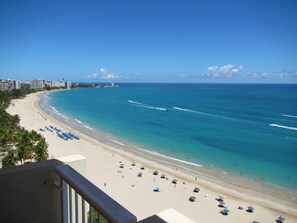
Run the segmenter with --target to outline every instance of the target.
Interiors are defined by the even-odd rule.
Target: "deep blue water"
[[[297,190],[297,85],[243,85],[221,84],[121,84],[120,88],[108,89],[80,89],[56,92],[50,95],[50,104],[59,111],[69,116],[77,119],[89,126],[102,130],[119,138],[130,141],[142,147],[173,157],[191,162],[209,166],[214,165],[231,173],[261,180],[276,185]]]

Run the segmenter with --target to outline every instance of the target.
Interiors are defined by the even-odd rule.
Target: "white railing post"
[[[62,190],[61,189],[62,201],[62,223],[68,223],[68,187],[67,183],[63,180],[61,180]]]

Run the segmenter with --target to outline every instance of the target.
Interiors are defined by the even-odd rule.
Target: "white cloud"
[[[87,78],[92,79],[94,79],[98,77],[98,73],[93,73],[88,75],[87,74]]]
[[[213,72],[218,70],[220,68],[217,66],[210,66],[209,68],[208,66],[208,71]]]
[[[189,75],[185,73],[182,73],[178,75],[178,77],[183,78],[188,78],[189,76]]]
[[[108,72],[109,71],[105,68],[100,68],[100,72],[104,74]]]
[[[234,77],[235,75],[243,73],[244,69],[243,65],[235,66],[237,65],[230,64],[226,64],[228,65],[218,66],[212,66],[208,67],[206,72],[205,73],[206,76],[213,77]]]
[[[101,68],[100,67],[99,72],[86,75],[87,78],[90,79],[102,79],[104,80],[117,79],[120,77],[117,75],[105,68]]]
[[[119,77],[118,75],[114,74],[115,73],[109,71],[108,69],[104,68],[100,68],[101,78],[106,80],[107,79],[118,79]]]

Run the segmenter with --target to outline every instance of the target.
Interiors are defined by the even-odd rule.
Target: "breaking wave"
[[[269,124],[270,126],[275,127],[282,128],[286,129],[293,130],[297,131],[297,128],[295,127],[286,126],[282,125],[274,124]]]
[[[149,105],[134,101],[130,100],[127,101],[132,105],[143,108],[153,109],[156,110],[164,111],[168,110],[166,108],[158,107],[153,106]]]
[[[74,120],[77,121],[77,122],[82,124],[82,121],[81,121],[77,119]]]
[[[297,118],[297,116],[293,115],[282,114],[282,116],[287,117],[293,118]]]

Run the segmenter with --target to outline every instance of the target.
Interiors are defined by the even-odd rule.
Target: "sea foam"
[[[297,131],[297,128],[295,127],[286,126],[282,125],[275,124],[273,123],[274,124],[269,124],[270,126],[275,127],[282,128],[286,129],[293,130]]]
[[[82,121],[81,121],[77,119],[74,120],[77,121],[77,122],[82,124]]]
[[[156,110],[164,111],[168,110],[166,108],[158,107],[153,106],[138,102],[130,100],[127,101],[132,105],[143,108],[153,109]]]
[[[143,151],[147,153],[153,154],[153,155],[168,159],[182,163],[183,163],[194,166],[201,167],[202,167],[202,165],[190,162],[183,160],[182,160],[168,156],[164,155],[160,153],[155,152],[143,149],[139,147],[137,147],[137,149]]]
[[[84,127],[90,130],[94,130],[92,128],[86,125],[83,125]]]
[[[297,116],[293,115],[282,114],[282,116],[287,117],[293,118],[297,118]]]

